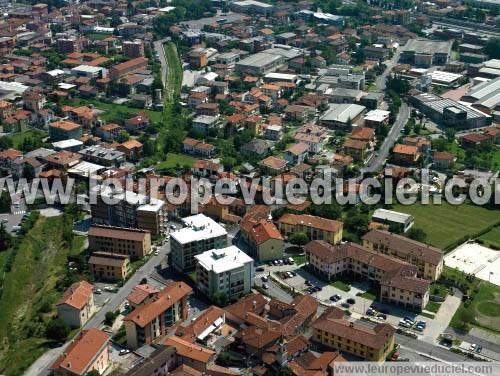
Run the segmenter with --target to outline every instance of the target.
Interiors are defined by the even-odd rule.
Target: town
[[[45,2],[0,0],[0,375],[88,376],[227,375],[331,376],[350,364],[399,364],[431,362],[447,365],[475,362],[500,367],[500,215],[499,207],[500,133],[500,3],[496,0],[157,0],[50,0]],[[300,181],[311,188],[299,204],[287,200],[268,204],[266,198],[285,184]],[[329,176],[346,183],[332,188],[336,196],[352,194],[354,202],[315,202],[312,193],[324,193],[314,182]],[[178,184],[198,195],[198,179],[210,182],[211,198],[199,203],[193,195],[180,202]],[[385,192],[383,201],[369,204],[363,181],[370,177],[382,183],[368,194]],[[13,192],[8,184],[36,185],[32,195],[20,188]],[[408,206],[395,199],[403,192],[414,203]],[[72,185],[68,202],[57,194]],[[444,200],[450,195],[464,197],[459,203]],[[224,180],[224,193],[211,189]],[[245,200],[247,191],[254,193],[251,205]]]

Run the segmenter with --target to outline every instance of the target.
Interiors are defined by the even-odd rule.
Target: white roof
[[[67,83],[60,83],[59,82],[58,87],[64,90],[69,90],[76,87],[76,85]]]
[[[99,165],[84,161],[82,161],[69,169],[68,172],[76,175],[85,176],[90,176],[95,174],[101,170],[106,169],[106,167],[101,165]]]
[[[182,220],[186,227],[178,230],[171,233],[172,238],[181,244],[186,244],[195,241],[203,240],[223,236],[227,236],[227,233],[223,226],[203,214],[199,214],[183,218]]]
[[[83,145],[83,142],[79,140],[73,139],[66,139],[68,140],[64,140],[51,143],[54,147],[55,148],[64,149],[79,146]]]
[[[376,110],[369,111],[364,118],[366,120],[378,122],[384,121],[385,119],[389,117],[390,113],[389,111],[382,110],[378,109],[374,109]]]
[[[164,201],[159,199],[151,198],[151,199],[150,203],[142,205],[140,205],[137,209],[137,211],[156,212],[160,211],[163,207],[165,203]]]
[[[167,13],[175,9],[176,8],[172,6],[168,6],[163,8],[157,9],[161,12]]]
[[[80,65],[71,69],[73,70],[71,71],[82,72],[93,73],[97,73],[104,69],[104,68],[99,67],[95,66],[84,65]]]
[[[233,245],[225,248],[209,250],[198,255],[194,256],[200,266],[207,270],[211,270],[217,274],[223,273],[244,266],[245,264],[253,262],[253,259],[237,247]]]
[[[376,219],[386,220],[399,223],[406,223],[406,221],[413,218],[411,215],[399,212],[389,210],[385,209],[378,209],[373,213],[372,218],[378,218]]]
[[[432,80],[436,82],[451,83],[463,77],[463,75],[449,72],[441,71],[432,71],[434,72],[430,73]]]
[[[284,81],[291,80],[296,80],[298,76],[294,74],[288,74],[272,72],[265,75],[265,78],[271,79],[284,80]]]
[[[47,71],[46,73],[53,77],[57,77],[57,76],[65,74],[64,70],[59,69],[55,69],[53,70]]]
[[[15,92],[20,94],[27,90],[28,86],[22,84],[17,82],[14,82],[0,81],[0,90],[5,91],[10,91]]]

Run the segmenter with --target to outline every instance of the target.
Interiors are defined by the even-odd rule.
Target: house
[[[196,115],[201,116],[199,115],[214,116],[219,116],[220,112],[219,111],[219,104],[217,103],[200,103],[196,108]]]
[[[14,166],[15,162],[21,159],[23,155],[21,151],[11,148],[8,149],[0,151],[0,169],[1,169],[5,171],[10,172]]]
[[[291,146],[284,151],[284,158],[289,166],[294,166],[303,163],[308,155],[309,147],[306,143],[298,143]]]
[[[274,147],[274,143],[270,141],[255,138],[250,141],[241,147],[241,153],[250,157],[256,157],[254,156],[263,157],[269,155]]]
[[[275,175],[281,173],[286,170],[284,169],[286,168],[288,161],[272,156],[270,156],[259,162],[259,164],[263,170],[272,175]]]
[[[125,228],[102,225],[94,224],[89,228],[88,233],[89,249],[97,251],[101,251],[120,254],[129,256],[133,259],[139,259],[145,256],[151,252],[151,235],[149,231],[136,228]]]
[[[191,67],[195,69],[201,68],[207,65],[208,61],[207,53],[206,53],[205,49],[201,48],[202,49],[195,49],[190,51],[187,56],[188,61]]]
[[[11,170],[12,176],[15,180],[21,177],[24,177],[28,179],[38,177],[44,168],[44,164],[40,162],[37,158],[33,157],[26,157],[28,158],[16,159],[14,162]]]
[[[417,276],[423,278],[434,281],[440,278],[443,269],[444,261],[444,254],[442,250],[397,234],[382,230],[375,229],[365,234],[362,238],[364,248],[376,251],[405,261],[418,267]]]
[[[286,213],[277,222],[281,233],[288,237],[295,233],[302,232],[306,234],[310,240],[324,240],[332,244],[336,244],[340,242],[342,238],[343,228],[343,224],[342,222],[311,215],[303,214],[296,214]]]
[[[312,123],[308,123],[298,129],[295,134],[294,138],[297,143],[303,143],[309,145],[309,153],[315,154],[321,152],[328,138],[328,135],[325,129],[317,125]]]
[[[313,332],[313,340],[326,346],[332,348],[349,353],[369,361],[383,362],[389,354],[393,351],[395,343],[395,335],[396,329],[390,325],[385,323],[377,324],[372,328],[362,324],[349,321],[344,316],[344,311],[336,307],[330,307],[312,324]]]
[[[93,285],[85,281],[81,281],[75,283],[68,288],[56,305],[57,307],[58,318],[63,321],[71,327],[80,327],[85,324],[95,311],[95,308],[93,296]]]
[[[69,121],[61,120],[51,123],[49,126],[49,134],[51,141],[58,141],[70,139],[79,139],[82,135],[82,125]]]
[[[104,332],[95,328],[91,328],[80,332],[65,349],[63,354],[54,362],[50,368],[55,376],[83,376],[93,371],[103,375],[110,365],[111,361],[109,353],[109,345],[110,337]]]
[[[307,106],[295,105],[288,105],[284,110],[285,118],[290,121],[294,121],[305,122],[310,116],[314,115],[316,111],[315,108]]]
[[[450,169],[455,161],[456,161],[456,158],[454,154],[447,152],[443,152],[435,151],[433,154],[433,158],[434,166],[439,169]]]
[[[145,113],[139,113],[139,114],[133,117],[126,120],[125,121],[125,129],[130,132],[136,132],[145,128],[150,124],[149,116]]]
[[[202,178],[211,178],[215,179],[219,173],[223,171],[223,166],[217,163],[211,161],[205,160],[197,160],[191,168],[191,172],[195,177]]]
[[[133,288],[131,293],[127,296],[127,300],[132,308],[134,309],[156,298],[160,290],[146,283],[147,284],[142,284],[138,285]]]
[[[109,124],[104,124],[96,129],[96,134],[104,140],[107,141],[111,141],[118,137],[122,129],[118,124],[112,123],[107,123]]]
[[[176,334],[177,336],[186,341],[192,343],[198,342],[206,346],[214,346],[215,342],[220,338],[222,328],[225,324],[225,310],[215,306],[211,306],[203,312],[193,321],[186,327],[181,326],[177,329]]]
[[[351,134],[350,138],[354,140],[358,140],[366,142],[370,143],[370,147],[374,145],[373,144],[375,140],[375,130],[371,128],[363,127],[354,127]]]
[[[389,58],[390,50],[386,48],[374,46],[367,46],[363,49],[365,60],[384,61],[388,59]]]
[[[403,164],[412,165],[417,162],[420,157],[420,154],[418,150],[417,146],[406,145],[402,144],[395,144],[393,151],[393,157],[395,161]]]
[[[384,125],[388,125],[390,113],[391,112],[383,110],[376,109],[369,111],[364,117],[364,122],[366,127],[368,127],[376,129]]]
[[[203,135],[208,135],[210,130],[214,128],[217,124],[218,118],[214,116],[202,115],[198,115],[200,116],[197,116],[193,119],[192,124],[193,129]]]
[[[135,139],[131,139],[117,146],[117,150],[125,154],[126,159],[130,161],[135,161],[139,160],[142,154],[143,144]]]
[[[169,328],[179,321],[187,319],[188,311],[187,297],[193,290],[183,282],[172,282],[159,292],[156,298],[136,308],[123,318],[125,326],[127,338],[127,345],[132,349],[136,349],[146,344],[149,344],[158,338],[167,334]]]
[[[200,141],[190,138],[185,138],[183,141],[183,152],[187,154],[194,155],[199,155],[207,158],[211,157],[215,150],[215,146],[211,144]]]
[[[282,138],[283,134],[283,126],[281,125],[276,125],[272,124],[274,125],[269,125],[265,126],[264,135],[264,136],[267,140],[278,141]]]
[[[205,374],[213,374],[208,372],[209,367],[215,362],[216,352],[205,347],[187,341],[177,336],[172,336],[163,341],[163,344],[167,346],[173,346],[176,351],[177,363],[189,367]]]
[[[367,156],[367,152],[369,149],[369,143],[366,141],[351,138],[347,139],[344,143],[343,148],[345,154],[352,156],[355,160],[360,162],[365,160]]]
[[[155,350],[145,359],[143,361],[133,365],[131,367],[127,372],[123,374],[121,372],[118,374],[125,376],[154,376],[167,374],[180,376],[183,375],[198,376],[198,374],[188,373],[175,373],[177,370],[177,355],[175,347],[162,345],[155,345]],[[111,375],[117,376],[114,371]],[[193,372],[197,371],[191,368]]]
[[[88,263],[90,267],[90,271],[95,280],[118,281],[124,281],[130,271],[130,263],[129,256],[125,255],[106,252],[94,252],[89,259]]]
[[[225,294],[230,301],[236,300],[248,294],[252,287],[255,275],[253,259],[237,247],[233,245],[224,248],[208,250],[193,257],[196,259],[196,283],[197,287],[200,291],[211,299],[213,299],[215,294],[221,293]]]

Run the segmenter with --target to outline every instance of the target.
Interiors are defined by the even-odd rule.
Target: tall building
[[[179,321],[187,319],[188,313],[188,296],[192,291],[191,287],[183,282],[173,282],[159,292],[155,298],[136,308],[125,317],[124,320],[127,338],[127,345],[132,349],[136,349],[146,344],[149,344],[161,336],[165,335],[172,326]]]
[[[286,236],[290,236],[295,233],[300,232],[304,233],[312,240],[324,240],[331,244],[336,244],[340,242],[342,238],[343,228],[343,222],[332,220],[310,215],[284,214],[278,221],[278,225],[281,232]]]
[[[202,292],[212,299],[215,293],[225,293],[230,300],[235,300],[249,293],[253,284],[254,274],[254,270],[253,259],[237,247],[233,245],[225,248],[209,250],[198,255],[194,256],[196,260],[196,283],[201,292]]]
[[[223,248],[227,247],[227,232],[223,227],[212,219],[202,214],[198,214],[181,219],[186,227],[171,233],[171,258],[172,264],[178,271],[195,270],[196,262],[195,256],[209,250]]]
[[[142,41],[140,40],[135,40],[133,41],[125,41],[122,46],[122,52],[124,57],[129,58],[133,58],[144,57],[144,45]]]
[[[101,225],[92,225],[88,230],[89,248],[92,250],[113,253],[130,256],[133,259],[138,259],[143,257],[151,252],[151,236],[149,232],[145,230],[132,228],[124,228]]]

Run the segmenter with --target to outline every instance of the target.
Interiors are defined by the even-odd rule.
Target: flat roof
[[[365,110],[365,106],[354,104],[332,104],[326,112],[321,118],[321,120],[326,121],[335,121],[343,123],[347,123],[349,117],[352,121],[354,119]]]
[[[237,247],[233,245],[225,248],[209,250],[198,255],[194,256],[198,263],[206,270],[211,270],[218,274],[230,271],[243,266],[248,263],[253,262],[253,259]]]
[[[406,223],[407,220],[413,220],[413,216],[412,216],[408,214],[395,211],[393,211],[385,209],[378,209],[373,213],[372,218],[378,218],[376,219],[386,220],[399,223]]]
[[[72,71],[76,71],[90,73],[97,73],[105,69],[97,66],[84,65],[80,65],[71,69]]]
[[[223,226],[203,214],[195,215],[183,218],[182,221],[186,227],[180,229],[171,233],[171,237],[181,244],[187,244],[193,242],[223,236],[227,236],[227,232]]]
[[[442,71],[433,71],[434,72],[430,73],[431,76],[433,81],[445,83],[451,83],[463,77],[463,75],[455,73],[448,72]]]
[[[69,139],[65,140],[54,142],[52,144],[57,150],[57,148],[62,149],[69,148],[83,145],[83,142],[79,140],[73,139]]]
[[[409,39],[406,44],[402,48],[402,52],[412,52],[424,54],[447,53],[451,52],[452,41],[441,41],[422,39]]]
[[[88,176],[93,175],[97,173],[102,170],[106,169],[106,167],[101,165],[95,164],[89,162],[83,161],[71,167],[68,171],[68,173],[69,173],[82,176]]]
[[[277,61],[282,60],[282,56],[277,55],[263,52],[260,52],[249,56],[237,62],[237,65],[244,66],[263,67],[267,65]]]
[[[365,120],[374,121],[381,122],[379,121],[384,121],[390,115],[390,111],[380,110],[381,109],[376,109],[368,112],[364,118]]]

